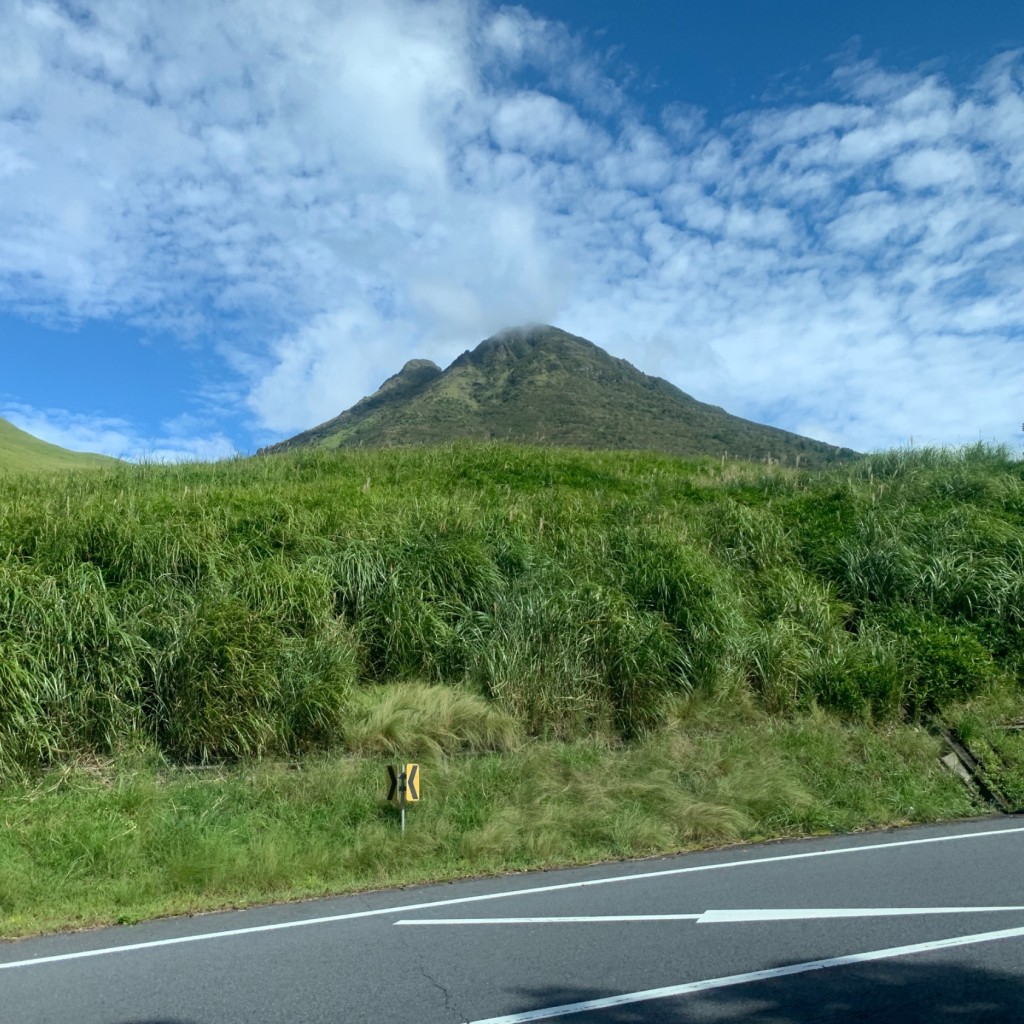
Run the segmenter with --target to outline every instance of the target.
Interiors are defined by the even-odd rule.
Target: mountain
[[[586,340],[549,325],[505,330],[463,353],[444,371],[430,360],[412,360],[373,393],[333,419],[261,451],[260,455],[310,447],[377,447],[443,443],[462,438],[574,446],[593,449],[653,450],[681,456],[715,455],[817,467],[854,458],[858,453],[733,416],[719,407],[701,403],[663,379],[651,377]]]
[[[74,452],[43,441],[16,427],[7,420],[0,418],[0,472],[5,471],[41,470],[45,471],[81,468],[94,468],[117,465],[119,460],[103,455]]]

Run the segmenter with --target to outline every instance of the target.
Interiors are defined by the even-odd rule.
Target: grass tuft
[[[418,683],[403,683],[359,691],[348,710],[344,734],[345,745],[352,752],[367,756],[384,755],[391,757],[436,758],[463,752],[511,751],[522,742],[522,733],[517,721],[477,695],[451,687]]]

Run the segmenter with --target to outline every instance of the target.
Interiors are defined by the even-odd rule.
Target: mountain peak
[[[375,392],[332,420],[263,451],[271,452],[303,447],[385,446],[445,443],[462,438],[610,449],[653,450],[682,456],[711,455],[760,460],[768,458],[793,465],[818,466],[855,457],[854,452],[739,418],[692,398],[667,381],[646,375],[623,359],[613,357],[592,342],[550,325],[529,324],[502,330],[462,354],[444,371],[428,359],[411,360]]]
[[[442,371],[438,365],[429,359],[415,358],[407,361],[399,372],[398,376],[423,372],[440,374]]]
[[[379,393],[396,386],[404,386],[426,382],[442,374],[441,368],[431,360],[416,358],[407,361],[399,372],[385,380],[378,390]]]
[[[452,365],[473,364],[479,366],[495,362],[512,363],[540,355],[564,357],[572,353],[602,352],[593,343],[551,325],[530,324],[505,329],[480,342],[474,349],[465,351]]]
[[[520,346],[534,347],[582,340],[559,328],[549,325],[536,323],[505,328],[479,343],[476,350],[505,346],[511,347]]]

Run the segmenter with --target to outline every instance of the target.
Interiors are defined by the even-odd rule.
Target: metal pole
[[[405,826],[405,810],[407,791],[407,778],[404,766],[399,775],[399,798],[400,810],[401,832],[404,836]]]

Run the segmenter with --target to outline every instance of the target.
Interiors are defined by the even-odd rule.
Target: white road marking
[[[403,919],[393,923],[397,926],[466,925],[538,924],[591,923],[606,923],[668,921],[698,921],[702,915],[696,914],[672,914],[666,915],[581,916],[577,917],[529,917],[497,918]]]
[[[819,919],[955,914],[1024,911],[1024,906],[991,906],[983,907],[907,908],[849,908],[710,910],[699,916],[698,923],[703,924],[793,921]]]
[[[434,918],[402,919],[393,923],[397,926],[420,926],[599,923],[695,921],[699,924],[772,922],[826,919],[955,914],[1024,911],[1024,906],[988,906],[984,907],[898,908],[802,908],[709,910],[700,914],[517,917],[477,918]]]
[[[663,878],[693,873],[748,867],[821,857],[890,850],[927,844],[996,837],[1024,833],[1024,826],[1012,828],[863,845],[708,864],[601,878],[434,901],[271,924],[196,934],[4,963],[0,963],[0,971],[99,956],[296,928],[416,911],[426,909],[619,883]]]
[[[740,985],[818,970],[869,962],[1004,939],[1024,937],[1024,927],[969,935],[877,950],[734,975],[551,1007],[474,1021],[469,1024],[519,1024],[667,998]]]

